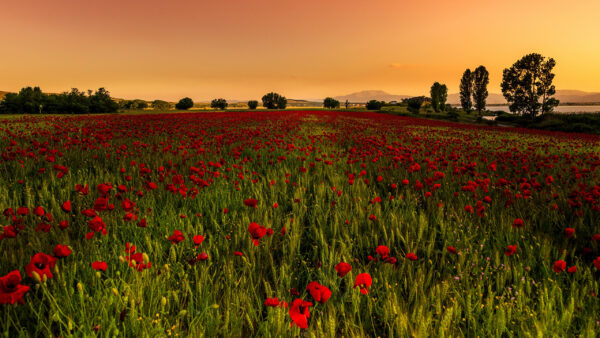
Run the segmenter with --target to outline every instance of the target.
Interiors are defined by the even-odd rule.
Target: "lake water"
[[[559,106],[554,108],[554,113],[600,113],[600,105],[590,105],[574,106],[567,105],[563,106]],[[487,109],[493,111],[501,111],[510,112],[508,106],[488,106]]]

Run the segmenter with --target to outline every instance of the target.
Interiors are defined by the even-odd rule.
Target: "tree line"
[[[24,87],[17,93],[7,93],[0,103],[0,113],[25,114],[62,114],[114,113],[120,109],[148,109],[148,102],[141,100],[122,100],[117,103],[106,89],[100,88],[94,92],[90,90],[83,92],[75,88],[59,94],[44,94],[39,87]],[[555,75],[552,71],[556,64],[555,60],[536,53],[532,53],[524,56],[510,67],[504,69],[501,86],[503,95],[507,101],[511,112],[524,116],[534,117],[540,113],[550,113],[560,102],[552,96],[556,93],[555,87],[552,83]],[[488,96],[489,72],[483,65],[472,70],[465,70],[460,81],[460,106],[469,115],[474,108],[481,119],[486,107],[486,101]],[[417,114],[425,102],[429,102],[435,112],[445,111],[449,114],[458,114],[447,103],[448,90],[446,85],[435,82],[430,89],[430,98],[422,97],[413,97],[402,100],[410,112]],[[286,97],[271,91],[262,97],[263,108],[272,109],[284,109],[288,106]],[[191,108],[195,105],[191,98],[185,96],[174,105],[177,110],[186,110]],[[229,103],[221,97],[211,101],[210,106],[214,109],[226,109]],[[160,110],[170,109],[172,104],[161,100],[156,100],[151,103],[152,108]],[[335,109],[340,107],[340,102],[328,96],[323,102],[324,108]],[[366,108],[370,110],[379,110],[386,103],[382,101],[372,100],[366,103]],[[259,101],[251,100],[247,104],[249,109],[256,109]],[[349,104],[347,100],[344,107],[348,108]]]
[[[270,109],[285,109],[287,106],[287,101],[286,97],[274,92],[266,93],[262,98],[263,107]],[[186,110],[192,108],[194,105],[193,99],[186,97],[180,100],[175,106],[176,109],[181,110]],[[217,98],[212,100],[210,104],[210,108],[223,110],[227,108],[228,104],[227,100],[221,98]],[[258,101],[254,100],[247,101],[248,109],[255,110],[258,106]]]
[[[87,93],[80,91],[76,88],[71,89],[71,91],[58,94],[44,94],[39,87],[26,87],[21,89],[18,93],[7,93],[0,103],[0,113],[7,114],[77,114],[100,113],[115,113],[119,108],[119,104],[112,99],[109,92],[103,88],[100,88],[96,91],[88,90]]]
[[[524,56],[508,68],[504,69],[501,87],[503,95],[508,102],[510,111],[517,114],[533,118],[539,114],[550,113],[559,104],[559,100],[552,97],[556,92],[555,87],[552,83],[555,75],[552,71],[556,63],[554,59],[545,57],[535,52]],[[468,68],[463,74],[460,84],[460,100],[463,110],[469,114],[473,107],[481,115],[486,106],[486,100],[488,95],[487,86],[489,82],[489,74],[483,65],[472,71]]]

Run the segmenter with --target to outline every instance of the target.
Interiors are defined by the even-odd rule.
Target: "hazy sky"
[[[434,81],[446,83],[451,93],[457,92],[463,69],[484,65],[490,70],[490,92],[500,92],[501,71],[526,53],[537,52],[557,60],[555,83],[558,89],[576,89],[600,92],[600,0],[453,0],[423,0],[415,1],[385,0],[283,0],[199,1],[165,0],[105,0],[101,1],[41,0],[20,1],[4,0],[0,4],[0,90],[15,91],[26,85],[40,85],[45,92],[60,92],[76,86],[81,89],[105,87],[116,97],[173,100],[186,96],[199,100],[221,97],[229,99],[259,99],[266,91],[276,91],[290,98],[322,98],[367,89],[381,89],[394,94],[425,95]]]

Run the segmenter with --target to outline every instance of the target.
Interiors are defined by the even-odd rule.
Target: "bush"
[[[258,104],[258,101],[254,100],[250,100],[249,102],[248,100],[248,108],[253,110],[257,108]]]
[[[217,98],[219,99],[213,99],[211,102],[211,108],[217,109],[221,109],[221,110],[225,109],[228,105],[227,101],[226,100],[222,98]]]
[[[385,103],[384,101],[371,100],[366,103],[366,109],[371,110],[380,110]]]
[[[187,97],[180,99],[179,101],[175,106],[176,109],[181,110],[186,110],[193,107],[194,103],[191,98]]]
[[[340,102],[330,97],[328,97],[324,99],[323,106],[326,108],[332,109],[339,108],[340,106]]]
[[[266,94],[262,97],[263,106],[268,109],[285,109],[287,105],[287,100],[285,97],[273,92]]]
[[[167,110],[171,108],[170,102],[169,104],[168,102],[161,100],[154,100],[151,105],[153,109],[158,110]]]
[[[407,103],[407,108],[411,113],[418,114],[424,102],[426,102],[425,98],[423,97],[414,97],[404,100],[404,102]]]

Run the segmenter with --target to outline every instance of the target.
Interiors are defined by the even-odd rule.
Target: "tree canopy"
[[[339,108],[340,106],[340,102],[330,97],[328,97],[324,99],[323,106],[326,108],[332,109]]]
[[[287,105],[287,99],[283,96],[282,96],[277,93],[271,92],[272,93],[265,94],[262,98],[263,106],[268,109],[285,109]]]
[[[473,86],[472,91],[473,99],[475,108],[481,117],[483,110],[485,110],[488,93],[487,86],[489,82],[489,73],[484,66],[480,66],[476,68],[472,74]]]
[[[472,102],[471,98],[473,93],[473,80],[472,73],[470,69],[466,69],[461,79],[460,84],[460,100],[462,109],[468,114],[470,114],[472,107]]]
[[[188,97],[186,97],[179,100],[179,101],[175,106],[176,109],[181,110],[186,110],[193,107],[194,103],[192,99]]]
[[[219,99],[213,99],[211,102],[211,108],[217,109],[221,109],[221,110],[225,109],[228,105],[227,101],[226,100],[222,98],[217,98]]]
[[[559,104],[558,100],[552,97],[556,92],[555,87],[552,83],[555,75],[552,71],[556,63],[554,59],[545,57],[536,53],[526,55],[516,62],[509,68],[504,69],[503,74],[503,80],[501,86],[503,94],[509,104],[509,111],[523,115],[527,115],[533,118],[539,113],[549,113]]]
[[[437,112],[445,110],[445,106],[447,98],[447,88],[445,84],[441,84],[436,81],[431,87],[430,91],[432,106],[435,112]]]

